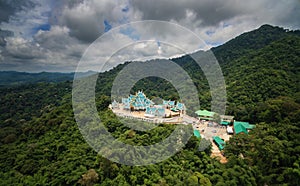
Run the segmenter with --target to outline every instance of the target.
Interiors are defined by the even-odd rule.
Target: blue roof
[[[175,105],[175,101],[170,101],[167,103],[171,106],[174,106]]]
[[[130,94],[128,98],[122,98],[122,102],[125,106],[125,104],[129,103],[130,105],[126,105],[125,108],[129,108],[131,104],[134,107],[137,109],[144,109],[148,106],[150,106],[154,104],[150,99],[146,98],[145,94],[141,91],[138,92],[134,95]]]
[[[123,104],[128,103],[129,103],[129,100],[126,98],[122,98],[122,103],[125,103]]]
[[[145,98],[146,97],[144,93],[140,91],[140,92],[137,93],[137,96],[140,98]]]
[[[163,108],[159,108],[157,109],[158,113],[159,116],[164,116],[165,114],[165,109]]]
[[[118,104],[119,103],[115,100],[111,103],[114,105]]]
[[[168,102],[170,101],[163,100],[163,105],[168,105]]]
[[[164,116],[165,114],[165,109],[163,108],[159,108],[151,107],[153,108],[149,107],[146,107],[146,112],[144,113],[157,116]]]
[[[176,107],[178,109],[182,111],[183,109],[184,111],[184,104],[183,103],[177,102]]]
[[[130,108],[130,104],[129,103],[125,103],[124,106],[124,108],[129,109]]]

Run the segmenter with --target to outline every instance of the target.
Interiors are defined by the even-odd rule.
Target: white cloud
[[[146,19],[168,21],[186,27],[205,42],[203,43],[197,41],[189,34],[174,30],[170,30],[164,26],[155,27],[150,24],[145,24],[139,27],[125,29],[102,41],[99,46],[102,50],[92,49],[89,61],[86,65],[86,69],[94,69],[109,58],[112,65],[128,60],[147,59],[158,57],[166,58],[201,49],[221,44],[246,31],[250,31],[266,23],[299,30],[300,2],[296,0],[285,1],[281,0],[256,0],[250,1],[230,0],[226,1],[220,0],[180,0],[176,1],[162,0],[151,0],[147,1],[133,0],[65,0],[59,1],[31,0],[32,3],[10,12],[9,21],[0,23],[1,30],[9,30],[14,32],[14,36],[1,36],[1,48],[0,58],[1,68],[22,69],[37,71],[41,70],[62,71],[73,71],[84,52],[91,42],[103,34],[105,29],[104,20],[114,28],[122,24],[133,21],[138,21]],[[38,29],[42,25],[51,24],[51,29]],[[172,41],[167,44],[163,41]],[[7,20],[7,14],[5,18],[0,20]],[[124,48],[124,44],[129,45]]]
[[[44,58],[44,54],[41,48],[35,43],[31,41],[25,39],[21,37],[11,37],[6,39],[6,49],[9,54],[15,58],[20,59],[35,59]]]
[[[35,28],[41,25],[49,23],[48,22],[48,15],[51,10],[49,3],[45,0],[34,0],[34,6],[32,7],[26,7],[12,16],[10,18],[8,22],[3,22],[0,24],[0,28],[3,30],[10,30],[14,32],[15,36],[19,37],[30,38],[35,32]]]

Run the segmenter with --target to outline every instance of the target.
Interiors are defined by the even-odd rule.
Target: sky
[[[145,0],[28,0],[0,0],[0,71],[6,71],[11,70],[33,72],[47,71],[56,72],[71,72],[76,70],[79,62],[94,41],[104,35],[111,35],[110,39],[102,40],[99,50],[89,51],[96,60],[86,64],[85,70],[96,70],[98,65],[103,65],[109,58],[115,65],[128,60],[145,60],[159,57],[168,58],[203,49],[204,50],[220,45],[243,33],[257,28],[264,24],[269,24],[293,30],[300,29],[300,0],[253,0],[249,1],[239,0]],[[172,33],[165,26],[153,27],[142,24],[138,27],[123,25],[133,22],[140,22],[146,20],[154,20],[163,21],[182,26],[199,37],[204,42],[205,46],[200,45],[187,33]],[[179,41],[185,50],[184,52],[172,44],[163,42],[164,38],[169,41],[175,40]],[[125,47],[124,43],[131,44]],[[115,51],[117,47],[121,48]]]

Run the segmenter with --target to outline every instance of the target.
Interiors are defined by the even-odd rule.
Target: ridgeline
[[[222,164],[217,160],[210,157],[210,149],[199,152],[200,139],[192,137],[184,149],[172,157],[158,164],[153,165],[132,167],[118,164],[101,157],[85,142],[75,122],[71,99],[72,81],[73,75],[60,75],[42,72],[38,77],[25,73],[14,79],[16,72],[1,72],[0,103],[0,185],[200,185],[215,185],[219,186],[236,185],[300,185],[300,62],[300,31],[289,31],[282,28],[264,25],[256,30],[243,34],[220,46],[212,49],[221,66],[226,83],[227,95],[227,114],[234,115],[237,120],[246,120],[257,125],[248,135],[239,134],[233,137],[227,142],[224,152],[228,160],[227,164]],[[174,126],[166,125],[160,125],[148,132],[135,131],[125,127],[107,107],[110,102],[110,91],[113,81],[117,74],[128,62],[109,71],[99,74],[96,89],[96,103],[104,123],[112,134],[120,140],[130,144],[139,145],[147,145],[155,143],[166,137],[174,130]],[[188,55],[172,60],[188,72],[199,92],[199,98],[202,108],[209,109],[211,100],[208,82],[200,68]],[[156,96],[166,99],[178,99],[178,94],[171,84],[161,78],[151,77],[138,81],[131,91],[143,90],[151,98]]]

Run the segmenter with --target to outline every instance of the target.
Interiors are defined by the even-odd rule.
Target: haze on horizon
[[[294,30],[300,29],[300,0],[255,0],[247,2],[239,0],[205,0],[201,1],[195,0],[176,1],[158,0],[143,1],[137,0],[64,0],[60,1],[50,0],[30,0],[26,1],[18,0],[0,0],[0,71],[6,71],[11,70],[33,72],[47,71],[64,72],[74,72],[81,57],[90,44],[101,35],[119,26],[127,23],[145,20],[158,20],[171,22],[186,27],[197,35],[202,38],[208,48],[220,45],[233,38],[243,33],[257,28],[264,24],[268,24]],[[132,58],[137,59],[147,59],[152,56],[159,56],[170,57],[181,54],[158,41],[150,43],[138,43],[133,46],[130,55],[124,51],[116,58],[121,62]],[[139,42],[139,35],[135,35],[133,30],[128,29],[119,33],[120,42],[126,41]],[[180,39],[190,48],[190,52],[198,49],[190,38],[181,35],[165,35],[171,39],[175,37]],[[107,51],[101,51],[98,64],[105,60],[109,57]],[[105,44],[109,50],[112,46],[108,40]],[[93,65],[86,68],[93,71]]]

